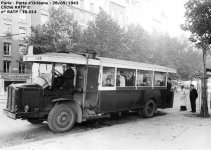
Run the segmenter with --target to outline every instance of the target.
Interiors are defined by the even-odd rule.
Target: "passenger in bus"
[[[110,78],[106,78],[106,82],[105,86],[113,86],[111,83],[111,79]]]
[[[117,71],[117,79],[116,86],[125,87],[125,77],[123,75],[123,71]]]
[[[149,83],[148,83],[146,78],[144,78],[142,83],[141,86],[149,86]]]
[[[161,81],[159,80],[157,80],[157,82],[156,86],[161,86]]]
[[[134,76],[132,71],[131,71],[129,72],[128,72],[126,80],[126,86],[134,86]]]

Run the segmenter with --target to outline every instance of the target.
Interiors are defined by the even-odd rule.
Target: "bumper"
[[[13,113],[5,109],[3,109],[3,113],[7,116],[12,119],[17,119],[17,114],[15,113]]]
[[[20,119],[20,118],[24,119],[31,118],[43,117],[47,115],[48,115],[49,112],[48,111],[40,113],[36,112],[12,112],[6,109],[3,109],[3,113],[8,117],[12,119]]]

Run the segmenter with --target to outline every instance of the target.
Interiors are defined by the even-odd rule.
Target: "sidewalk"
[[[158,150],[210,150],[211,144],[208,137],[211,137],[211,122],[210,118],[202,119],[196,116],[195,115],[191,117],[192,113],[184,112],[190,117],[181,117],[177,118],[178,114],[175,115],[163,116],[159,119],[153,120],[147,119],[143,121],[131,122],[126,124],[122,124],[105,128],[101,128],[80,133],[68,134],[63,134],[64,136],[59,137],[25,144],[7,148],[4,150],[47,150],[45,149],[58,150],[56,149],[62,150],[71,149],[82,150],[86,149],[87,150],[127,150],[129,149],[134,150],[138,150],[142,149],[151,150],[157,149]],[[174,118],[177,121],[173,122]]]
[[[148,150],[210,150],[211,144],[210,140],[211,134],[211,117],[205,118],[198,117],[199,109],[197,109],[197,113],[193,113],[189,112],[190,108],[188,104],[188,111],[183,112],[179,111],[179,92],[175,96],[174,108],[169,109],[161,110],[160,115],[148,119],[142,118],[135,120],[130,120],[129,122],[116,124],[112,126],[105,126],[101,128],[93,129],[88,130],[83,132],[78,131],[74,133],[69,132],[65,133],[60,133],[59,136],[53,135],[53,137],[39,141],[35,141],[28,143],[23,144],[5,148],[2,149],[9,150],[44,150],[48,149],[55,150],[64,150],[68,149],[85,150],[83,149],[90,150],[129,150],[127,149],[136,150],[144,149]]]

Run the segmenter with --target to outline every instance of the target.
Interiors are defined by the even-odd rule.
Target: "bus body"
[[[116,112],[121,112],[131,110],[136,110],[137,112],[145,117],[152,117],[154,114],[157,108],[169,108],[173,107],[173,93],[169,93],[167,90],[167,78],[170,73],[176,73],[177,70],[161,66],[128,61],[99,57],[93,58],[89,58],[88,55],[82,55],[70,53],[44,53],[46,54],[31,55],[27,55],[24,57],[24,61],[33,63],[32,68],[32,83],[18,84],[13,84],[8,87],[8,96],[6,109],[3,110],[8,117],[15,119],[25,119],[34,124],[40,123],[47,120],[49,128],[55,132],[64,132],[70,130],[73,126],[75,122],[80,122],[79,123],[88,119],[100,117]],[[71,63],[74,73],[73,88],[68,89],[64,87],[56,85],[55,81],[62,76],[65,70],[64,66]]]

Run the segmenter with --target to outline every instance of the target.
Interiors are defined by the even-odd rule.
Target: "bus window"
[[[137,72],[137,86],[152,86],[152,83],[153,71],[139,70]]]
[[[117,79],[116,86],[124,87],[125,86],[135,86],[135,70],[133,69],[126,69],[118,68],[117,71]]]
[[[32,82],[36,83],[44,87],[51,86],[52,86],[52,64],[35,63],[34,63],[33,62],[32,69]]]
[[[113,67],[103,67],[103,71],[102,82],[102,86],[105,87],[114,87],[114,78],[115,68]]]
[[[166,86],[166,73],[162,72],[155,72],[154,75],[154,86]]]

